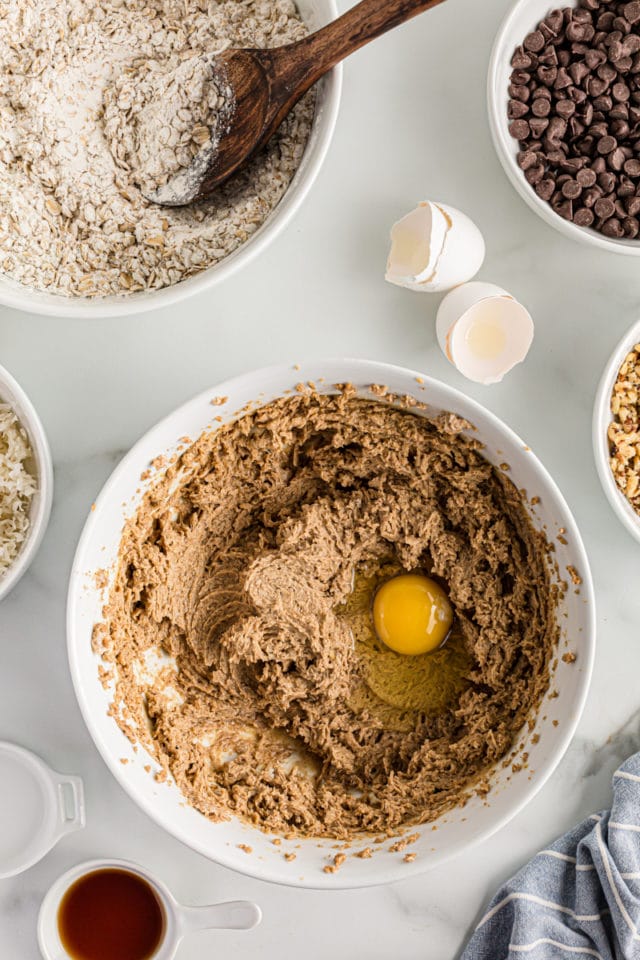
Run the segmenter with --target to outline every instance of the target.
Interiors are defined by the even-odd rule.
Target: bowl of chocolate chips
[[[572,5],[551,9],[547,0],[518,0],[501,25],[491,57],[488,86],[489,117],[494,144],[503,166],[514,187],[533,210],[562,233],[584,243],[619,253],[640,256],[640,0],[580,0]]]

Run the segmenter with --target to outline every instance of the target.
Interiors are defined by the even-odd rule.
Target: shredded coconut
[[[0,578],[4,575],[16,559],[25,540],[30,526],[29,509],[32,497],[36,489],[36,481],[27,469],[26,464],[32,454],[28,438],[15,413],[8,404],[0,403]]]

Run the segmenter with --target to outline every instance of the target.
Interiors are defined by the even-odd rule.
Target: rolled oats
[[[206,61],[226,46],[271,47],[299,39],[307,32],[290,0],[0,0],[0,267],[7,276],[32,287],[70,296],[96,297],[165,287],[198,273],[229,255],[252,235],[280,201],[300,163],[309,136],[315,103],[310,94],[294,109],[265,150],[216,192],[215,198],[193,208],[167,208],[148,203],[139,187],[146,182],[161,183],[207,148],[206,131],[226,104],[227,93],[206,80]],[[144,113],[151,80],[159,80],[177,95],[169,110]],[[168,165],[158,172],[157,158]],[[192,98],[181,102],[186,90]]]

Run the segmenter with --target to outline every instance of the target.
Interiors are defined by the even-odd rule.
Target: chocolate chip
[[[614,20],[612,25],[614,29],[624,35],[630,34],[631,29],[631,25],[625,18],[620,16],[616,16]]]
[[[585,125],[589,126],[592,121],[594,112],[593,105],[589,102],[584,105],[581,111],[581,114]]]
[[[640,35],[632,33],[622,42],[624,57],[635,55],[640,49]]]
[[[525,171],[531,168],[532,166],[537,165],[538,161],[537,155],[534,151],[529,150],[525,151],[521,151],[517,157],[517,161],[520,168]]]
[[[640,177],[640,161],[634,159],[630,159],[625,162],[624,166],[624,170],[627,175],[631,177]]]
[[[617,103],[610,111],[609,116],[613,119],[628,119],[629,115],[629,106],[625,103]]]
[[[619,141],[625,138],[629,134],[630,130],[629,123],[625,120],[620,119],[618,120],[614,120],[610,125],[611,132]]]
[[[532,113],[537,117],[547,117],[551,111],[551,102],[543,98],[539,98],[533,101],[531,108]]]
[[[602,197],[595,202],[595,212],[598,217],[604,220],[611,218],[615,212],[615,205],[614,201],[606,197]]]
[[[634,24],[640,20],[640,0],[631,0],[631,2],[625,5],[623,9],[624,15],[626,19],[630,24]]]
[[[584,133],[585,127],[575,116],[569,119],[569,128],[571,136],[574,139],[580,137]]]
[[[575,200],[582,194],[582,188],[578,182],[570,179],[562,185],[562,194],[566,199]]]
[[[564,22],[562,11],[557,9],[550,12],[543,21],[556,36],[562,29]]]
[[[594,38],[595,30],[591,24],[583,23],[574,20],[567,26],[566,33],[566,37],[572,42],[588,42]]]
[[[608,84],[615,80],[619,72],[609,63],[604,63],[597,68],[597,76]]]
[[[538,56],[538,65],[554,66],[558,67],[558,54],[556,50],[553,46],[547,46],[542,54]]]
[[[577,87],[572,87],[567,91],[570,99],[577,104],[583,104],[587,99],[587,95],[585,91]]]
[[[598,66],[606,61],[606,54],[599,50],[591,48],[585,55],[585,60],[586,66],[592,70],[596,69]],[[512,66],[514,64],[512,59]]]
[[[565,120],[570,118],[575,113],[576,107],[575,103],[571,100],[560,100],[556,105],[556,111],[559,116]]]
[[[599,187],[607,194],[611,193],[615,187],[616,179],[615,174],[609,171],[606,171],[598,174],[597,181]]]
[[[529,169],[525,172],[525,177],[528,183],[534,186],[543,179],[545,172],[545,168],[541,163],[537,166]]]
[[[526,36],[523,44],[525,50],[532,52],[538,52],[544,48],[545,44],[545,40],[544,36],[540,30],[537,30]]]
[[[607,88],[608,84],[604,81],[594,76],[592,76],[586,81],[587,91],[591,97],[597,97],[604,93]]]
[[[534,117],[528,120],[532,135],[537,138],[541,138],[548,126],[549,122],[547,118],[540,118]]]
[[[514,99],[523,102],[527,102],[531,96],[529,88],[525,85],[521,85],[511,84],[509,88],[509,95]]]
[[[602,191],[599,187],[595,186],[583,192],[582,199],[583,204],[590,208],[594,206],[597,201],[602,198]]]
[[[551,87],[555,83],[557,76],[558,68],[552,65],[548,66],[542,65],[539,66],[536,74],[539,80],[546,86]]]
[[[615,66],[619,74],[626,74],[630,69],[632,65],[633,61],[631,57],[623,56],[615,60]]]
[[[640,212],[640,197],[634,196],[635,197],[630,197],[625,200],[625,208],[629,216],[636,217]]]
[[[563,66],[559,67],[556,79],[554,83],[554,90],[560,90],[565,89],[568,87],[572,86],[572,80],[566,68]]]
[[[509,132],[513,138],[518,140],[523,141],[530,135],[530,128],[528,122],[523,119],[517,119],[512,121],[509,127]]]
[[[614,136],[601,136],[597,144],[597,150],[600,155],[607,155],[617,148],[617,142]]]
[[[579,171],[576,175],[576,182],[583,188],[587,188],[593,186],[596,182],[597,176],[594,170],[586,168]]]
[[[626,159],[624,151],[618,147],[609,155],[607,161],[612,170],[618,172],[622,170]],[[518,122],[527,122],[525,121],[515,121]]]
[[[621,221],[614,217],[612,217],[604,222],[601,228],[601,231],[605,236],[613,238],[618,238],[622,237],[624,232]]]
[[[625,200],[626,198],[634,196],[636,188],[632,180],[623,175],[620,180],[617,190],[617,195],[620,200]]]
[[[546,201],[550,200],[555,190],[555,184],[554,180],[546,178],[548,179],[543,179],[535,185],[535,191],[540,198]]]
[[[528,84],[531,80],[531,74],[523,70],[514,70],[511,76],[511,83],[519,85],[524,85]]]
[[[621,59],[624,55],[622,44],[620,39],[609,40],[608,45],[608,58],[611,62],[615,62]]]
[[[624,235],[630,239],[635,239],[640,231],[640,221],[635,217],[627,217],[622,220],[622,224]]]
[[[567,122],[558,116],[556,116],[551,118],[547,132],[547,138],[551,141],[561,140],[566,133],[567,127]]]
[[[608,32],[611,30],[615,14],[610,11],[606,11],[599,16],[596,22],[596,29]]]
[[[589,227],[593,224],[595,217],[592,210],[582,207],[576,211],[574,215],[574,223],[579,226],[584,227]]]
[[[575,85],[579,85],[582,81],[589,73],[589,68],[584,62],[575,62],[570,65],[569,69],[569,73]]]
[[[613,85],[612,90],[612,94],[614,99],[619,102],[625,102],[629,99],[631,92],[628,86],[623,82],[618,82]]]

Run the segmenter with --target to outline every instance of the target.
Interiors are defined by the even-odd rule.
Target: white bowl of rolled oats
[[[337,117],[342,75],[340,66],[324,78],[292,111],[265,149],[205,203],[190,208],[167,208],[150,203],[143,197],[143,172],[134,159],[155,147],[170,174],[188,165],[208,131],[203,121],[203,96],[211,108],[214,91],[201,63],[226,46],[277,46],[297,40],[338,16],[335,0],[226,0],[213,10],[196,0],[108,0],[84,5],[81,18],[76,0],[14,0],[0,22],[0,304],[43,315],[92,317],[134,314],[175,303],[212,287],[250,261],[286,227],[312,186],[329,148]]]
[[[606,365],[596,395],[593,419],[593,444],[596,466],[603,489],[615,513],[631,535],[640,542],[640,320],[630,328],[616,347]]]
[[[0,602],[10,592],[26,571],[36,554],[45,533],[51,511],[53,488],[53,472],[50,452],[44,429],[33,405],[21,387],[5,369],[0,366]]]

